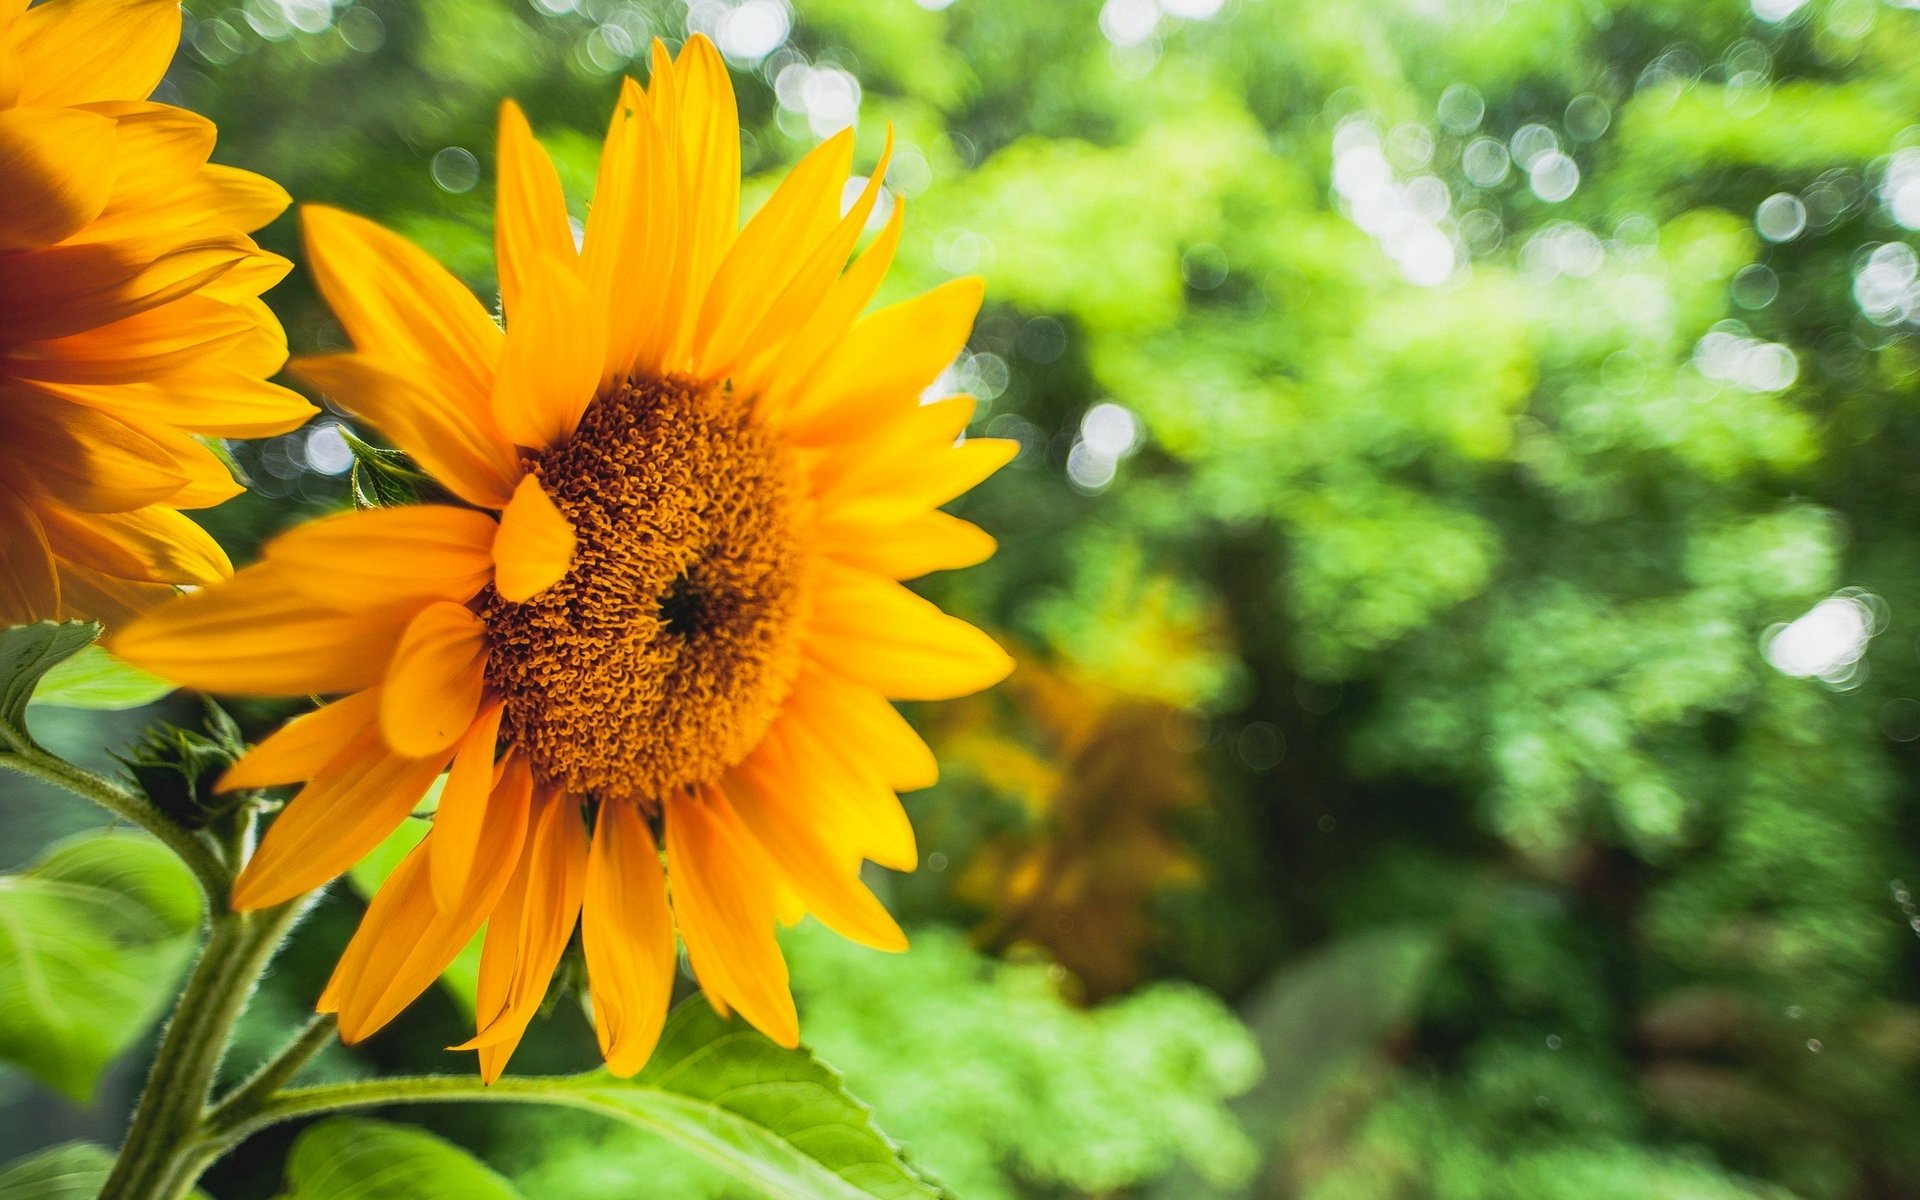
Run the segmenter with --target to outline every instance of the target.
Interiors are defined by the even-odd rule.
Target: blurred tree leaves
[[[25,872],[0,877],[0,1057],[78,1102],[88,1099],[103,1068],[143,1032],[168,999],[192,952],[201,914],[201,895],[190,873],[161,844],[131,833],[81,836],[55,847]]]

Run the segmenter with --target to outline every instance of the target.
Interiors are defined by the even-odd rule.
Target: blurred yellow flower
[[[236,887],[237,907],[270,906],[328,881],[375,847],[450,766],[432,832],[380,890],[321,1001],[350,1042],[377,1030],[424,989],[486,923],[475,1039],[484,1076],[496,1078],[536,1010],[578,917],[601,1047],[615,1073],[636,1072],[657,1041],[672,985],[676,925],[707,997],[790,1046],[799,1033],[774,924],[810,913],[846,936],[886,950],[904,947],[903,933],[859,878],[862,859],[911,870],[918,852],[895,791],[932,783],[935,759],[887,700],[959,697],[1002,679],[1012,662],[988,637],[916,596],[897,581],[985,559],[995,543],[978,528],[936,510],[1010,459],[1011,442],[957,439],[975,406],[971,398],[918,402],[963,345],[983,291],[969,278],[862,317],[895,252],[904,206],[848,265],[880,194],[887,156],[843,213],[854,139],[846,130],[807,154],[754,218],[738,229],[739,135],[730,79],[712,43],[695,36],[675,62],[655,43],[648,89],[626,80],[609,129],[583,245],[577,251],[555,169],[512,102],[501,111],[496,228],[505,335],[477,300],[420,250],[365,220],[322,207],[304,213],[316,281],[353,338],[355,352],[299,361],[295,370],[418,461],[458,501],[333,516],[282,536],[232,582],[171,603],[118,637],[117,651],[150,671],[201,689],[283,695],[347,694],[263,742],[223,782],[229,789],[309,781],[274,824]]]
[[[214,505],[242,491],[216,453],[193,436],[265,436],[295,429],[315,411],[295,393],[265,382],[286,360],[285,334],[259,298],[290,266],[247,237],[287,207],[286,192],[260,176],[207,162],[216,131],[204,117],[146,99],[160,81],[180,38],[181,14],[176,0],[55,0],[30,8],[21,0],[0,0],[0,438],[0,625],[64,617],[119,622],[172,594],[176,584],[209,584],[232,573],[221,547],[178,510]]]

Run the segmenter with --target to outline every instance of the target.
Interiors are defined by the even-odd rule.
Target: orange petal
[[[905,791],[931,787],[939,778],[935,755],[905,718],[879,692],[853,683],[829,671],[808,664],[796,678],[787,717],[798,719],[817,736],[833,745],[857,747],[857,761],[872,767],[889,788]]]
[[[528,474],[516,488],[512,501],[503,509],[492,550],[496,589],[502,598],[514,603],[523,603],[561,580],[570,568],[576,546],[576,533],[543,489],[537,477]]]
[[[145,99],[160,82],[181,38],[181,11],[177,0],[54,0],[30,8],[14,22],[11,34],[21,78],[18,105],[60,107],[96,101]]]
[[[492,546],[499,526],[488,514],[450,506],[425,504],[333,514],[303,523],[267,543],[262,560],[273,567],[277,577],[315,597],[348,609],[378,607],[405,600],[467,601],[480,592],[492,575]]]
[[[62,337],[103,325],[158,306],[202,288],[245,261],[262,256],[242,234],[214,236],[184,245],[135,242],[106,245],[62,244],[14,255],[0,255],[0,324],[14,341]]]
[[[918,866],[917,846],[913,828],[894,790],[868,746],[855,741],[851,730],[819,723],[818,709],[804,710],[796,696],[753,752],[763,778],[794,781],[794,786],[804,787],[807,807],[824,840],[847,853],[848,866],[863,857],[898,871],[912,871]],[[810,665],[795,686],[818,689],[817,678],[827,673]]]
[[[207,532],[189,518],[172,508],[154,506],[127,513],[80,514],[51,503],[41,506],[39,514],[50,544],[61,558],[116,577],[136,582],[207,585],[232,575],[232,567],[223,549]]]
[[[278,816],[236,882],[232,902],[236,910],[249,911],[277,904],[320,886],[348,869],[387,837],[412,810],[447,764],[449,754],[424,759],[400,757],[386,748],[378,729],[368,729],[346,744]]]
[[[483,691],[487,652],[484,622],[464,605],[442,600],[422,609],[405,630],[386,675],[381,704],[381,730],[390,748],[403,756],[419,758],[448,752],[474,721]]]
[[[540,804],[536,822],[515,878],[503,897],[488,931],[476,1004],[477,1037],[453,1049],[480,1049],[482,1076],[488,1083],[499,1076],[543,999],[578,918],[582,902],[588,854],[586,830],[575,803],[564,797],[550,797]]]
[[[0,486],[0,624],[10,625],[57,619],[62,609],[59,580],[46,534],[34,511],[11,489]]]
[[[139,421],[171,424],[207,436],[241,438],[270,437],[296,430],[319,411],[297,393],[253,375],[218,365],[198,366],[168,374],[158,382],[129,385],[40,385],[43,390],[82,405],[111,413],[120,412]]]
[[[21,391],[5,395],[0,407],[0,463],[9,479],[29,479],[67,506],[86,512],[130,511],[176,497],[191,481],[187,472],[162,443],[97,410],[67,403],[39,392]]]
[[[443,911],[456,908],[471,884],[477,854],[491,813],[490,799],[497,778],[496,758],[502,709],[500,702],[486,704],[459,743],[435,813],[432,836],[432,887],[436,902]]]
[[[34,249],[63,240],[99,216],[112,190],[116,133],[113,121],[94,114],[70,109],[15,109],[0,112],[0,178],[8,181],[0,193],[0,252]]]
[[[491,394],[491,410],[505,438],[532,449],[547,449],[567,442],[600,386],[606,334],[604,317],[573,266],[549,255],[521,265],[528,272],[510,317],[508,335]]]
[[[503,304],[510,322],[519,318],[521,300],[543,258],[549,258],[573,271],[578,271],[577,255],[560,181],[550,157],[534,137],[524,114],[516,103],[508,99],[501,106],[498,139],[498,185],[495,212],[496,250]]]
[[[729,776],[724,790],[736,814],[771,862],[783,873],[800,901],[827,926],[849,939],[880,950],[903,951],[908,942],[896,922],[859,878],[860,842],[835,846],[822,834],[821,823],[808,808],[813,798],[812,779],[790,771],[791,762],[776,754],[751,756]]]
[[[656,1045],[666,1017],[675,973],[675,939],[659,852],[643,817],[631,803],[612,802],[602,804],[588,862],[581,922],[597,1037],[611,1073],[628,1077],[643,1067]]]
[[[482,404],[476,404],[430,372],[397,360],[380,360],[356,353],[299,358],[291,366],[292,373],[325,393],[350,414],[371,423],[458,497],[480,507],[499,508],[507,502],[521,473],[517,456]]]
[[[808,653],[836,672],[893,699],[945,700],[977,692],[1008,676],[1014,661],[983,632],[949,615],[895,582],[828,563],[821,565]]]
[[[378,724],[379,688],[369,688],[292,719],[241,757],[224,774],[215,789],[222,792],[284,785],[313,779],[347,745]]]
[[[447,381],[457,404],[477,410],[489,394],[502,343],[501,331],[469,290],[417,246],[366,219],[326,206],[302,206],[309,265],[320,289],[361,353],[398,364],[421,365]]]
[[[666,848],[672,904],[696,976],[709,997],[737,1011],[764,1034],[787,1048],[798,1045],[798,1020],[789,988],[787,967],[775,937],[775,907],[771,866],[717,791],[674,795],[665,812]]]
[[[59,620],[97,620],[110,631],[120,628],[140,614],[178,594],[172,586],[127,581],[70,563],[57,563],[60,598]]]
[[[527,834],[528,806],[525,794],[510,794],[489,805],[487,819],[473,850],[469,887],[451,908],[437,904],[430,881],[434,842],[441,832],[438,826],[408,856],[378,892],[328,986],[328,998],[339,1017],[342,1041],[350,1044],[375,1033],[437,980],[495,909],[510,882]]]

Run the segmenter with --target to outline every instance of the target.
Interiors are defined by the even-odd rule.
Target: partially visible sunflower
[[[265,382],[287,359],[284,332],[258,296],[284,276],[290,264],[259,249],[247,235],[286,209],[287,193],[263,177],[208,162],[216,129],[203,117],[145,99],[159,83],[179,41],[182,16],[176,0],[0,0],[0,624],[89,617],[115,624],[173,594],[175,584],[211,584],[233,570],[218,544],[178,510],[212,506],[242,491],[218,455],[194,436],[263,436],[294,430],[316,411],[295,393]]]
[[[983,294],[979,280],[963,279],[863,317],[899,241],[902,205],[857,259],[852,252],[878,201],[887,157],[843,213],[854,139],[845,130],[808,154],[743,229],[739,225],[739,136],[731,83],[712,43],[695,36],[674,62],[656,42],[648,89],[626,80],[608,132],[583,247],[576,251],[555,169],[511,101],[501,111],[496,229],[505,334],[474,297],[419,249],[365,220],[323,207],[304,210],[311,266],[356,350],[297,362],[296,371],[414,458],[460,501],[337,515],[285,534],[232,581],[166,605],[116,639],[118,652],[152,672],[207,691],[346,695],[265,740],[222,781],[230,789],[309,781],[274,823],[236,887],[237,908],[270,906],[327,882],[372,849],[448,770],[431,833],[379,890],[321,999],[349,1042],[370,1035],[426,988],[483,923],[487,926],[473,1041],[485,1077],[497,1077],[539,1005],[578,919],[598,1034],[612,1071],[634,1073],[656,1044],[673,983],[676,927],[707,997],[790,1046],[799,1032],[774,925],[809,914],[864,944],[900,950],[905,937],[859,876],[863,859],[904,870],[916,865],[915,838],[895,793],[934,781],[934,757],[887,700],[953,698],[996,683],[1012,666],[995,642],[902,587],[900,580],[985,559],[995,544],[982,530],[937,510],[1010,459],[1011,442],[959,439],[975,402],[919,399],[962,347]]]

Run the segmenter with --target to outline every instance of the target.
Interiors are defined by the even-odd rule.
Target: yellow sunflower
[[[0,0],[0,625],[69,617],[118,622],[174,593],[174,585],[216,582],[233,570],[217,543],[177,510],[212,506],[242,491],[216,453],[194,436],[265,436],[295,429],[316,411],[296,394],[265,382],[286,360],[285,334],[258,296],[286,274],[287,261],[261,251],[247,235],[283,211],[290,200],[276,184],[250,173],[208,163],[216,129],[203,117],[149,100],[180,41],[181,14],[176,0]]]
[[[615,1073],[637,1071],[658,1039],[674,976],[676,927],[708,999],[790,1046],[799,1032],[774,925],[810,914],[852,939],[899,950],[904,935],[859,877],[862,860],[911,870],[917,849],[895,791],[932,783],[935,759],[888,699],[945,699],[990,686],[1012,668],[996,643],[908,590],[898,581],[983,560],[995,545],[979,528],[936,510],[1008,461],[1011,442],[959,439],[974,405],[964,396],[922,405],[919,397],[963,346],[983,290],[968,278],[862,317],[896,250],[902,206],[857,259],[852,252],[879,198],[885,156],[851,208],[841,211],[854,142],[848,130],[809,152],[744,228],[739,228],[739,135],[730,79],[710,41],[693,37],[675,62],[655,43],[648,89],[626,80],[607,136],[583,246],[576,251],[555,169],[510,101],[501,111],[496,235],[506,328],[425,253],[365,220],[323,207],[303,212],[314,277],[352,337],[355,352],[298,361],[294,370],[416,459],[456,501],[337,515],[287,533],[230,582],[171,602],[119,635],[115,648],[143,668],[205,691],[344,695],[265,740],[222,781],[229,789],[307,782],[274,823],[236,886],[238,908],[271,906],[326,882],[371,850],[448,771],[431,832],[377,894],[320,1002],[350,1042],[377,1030],[422,991],[485,923],[475,1048],[485,1077],[497,1077],[538,1006],[578,919],[601,1048]]]

